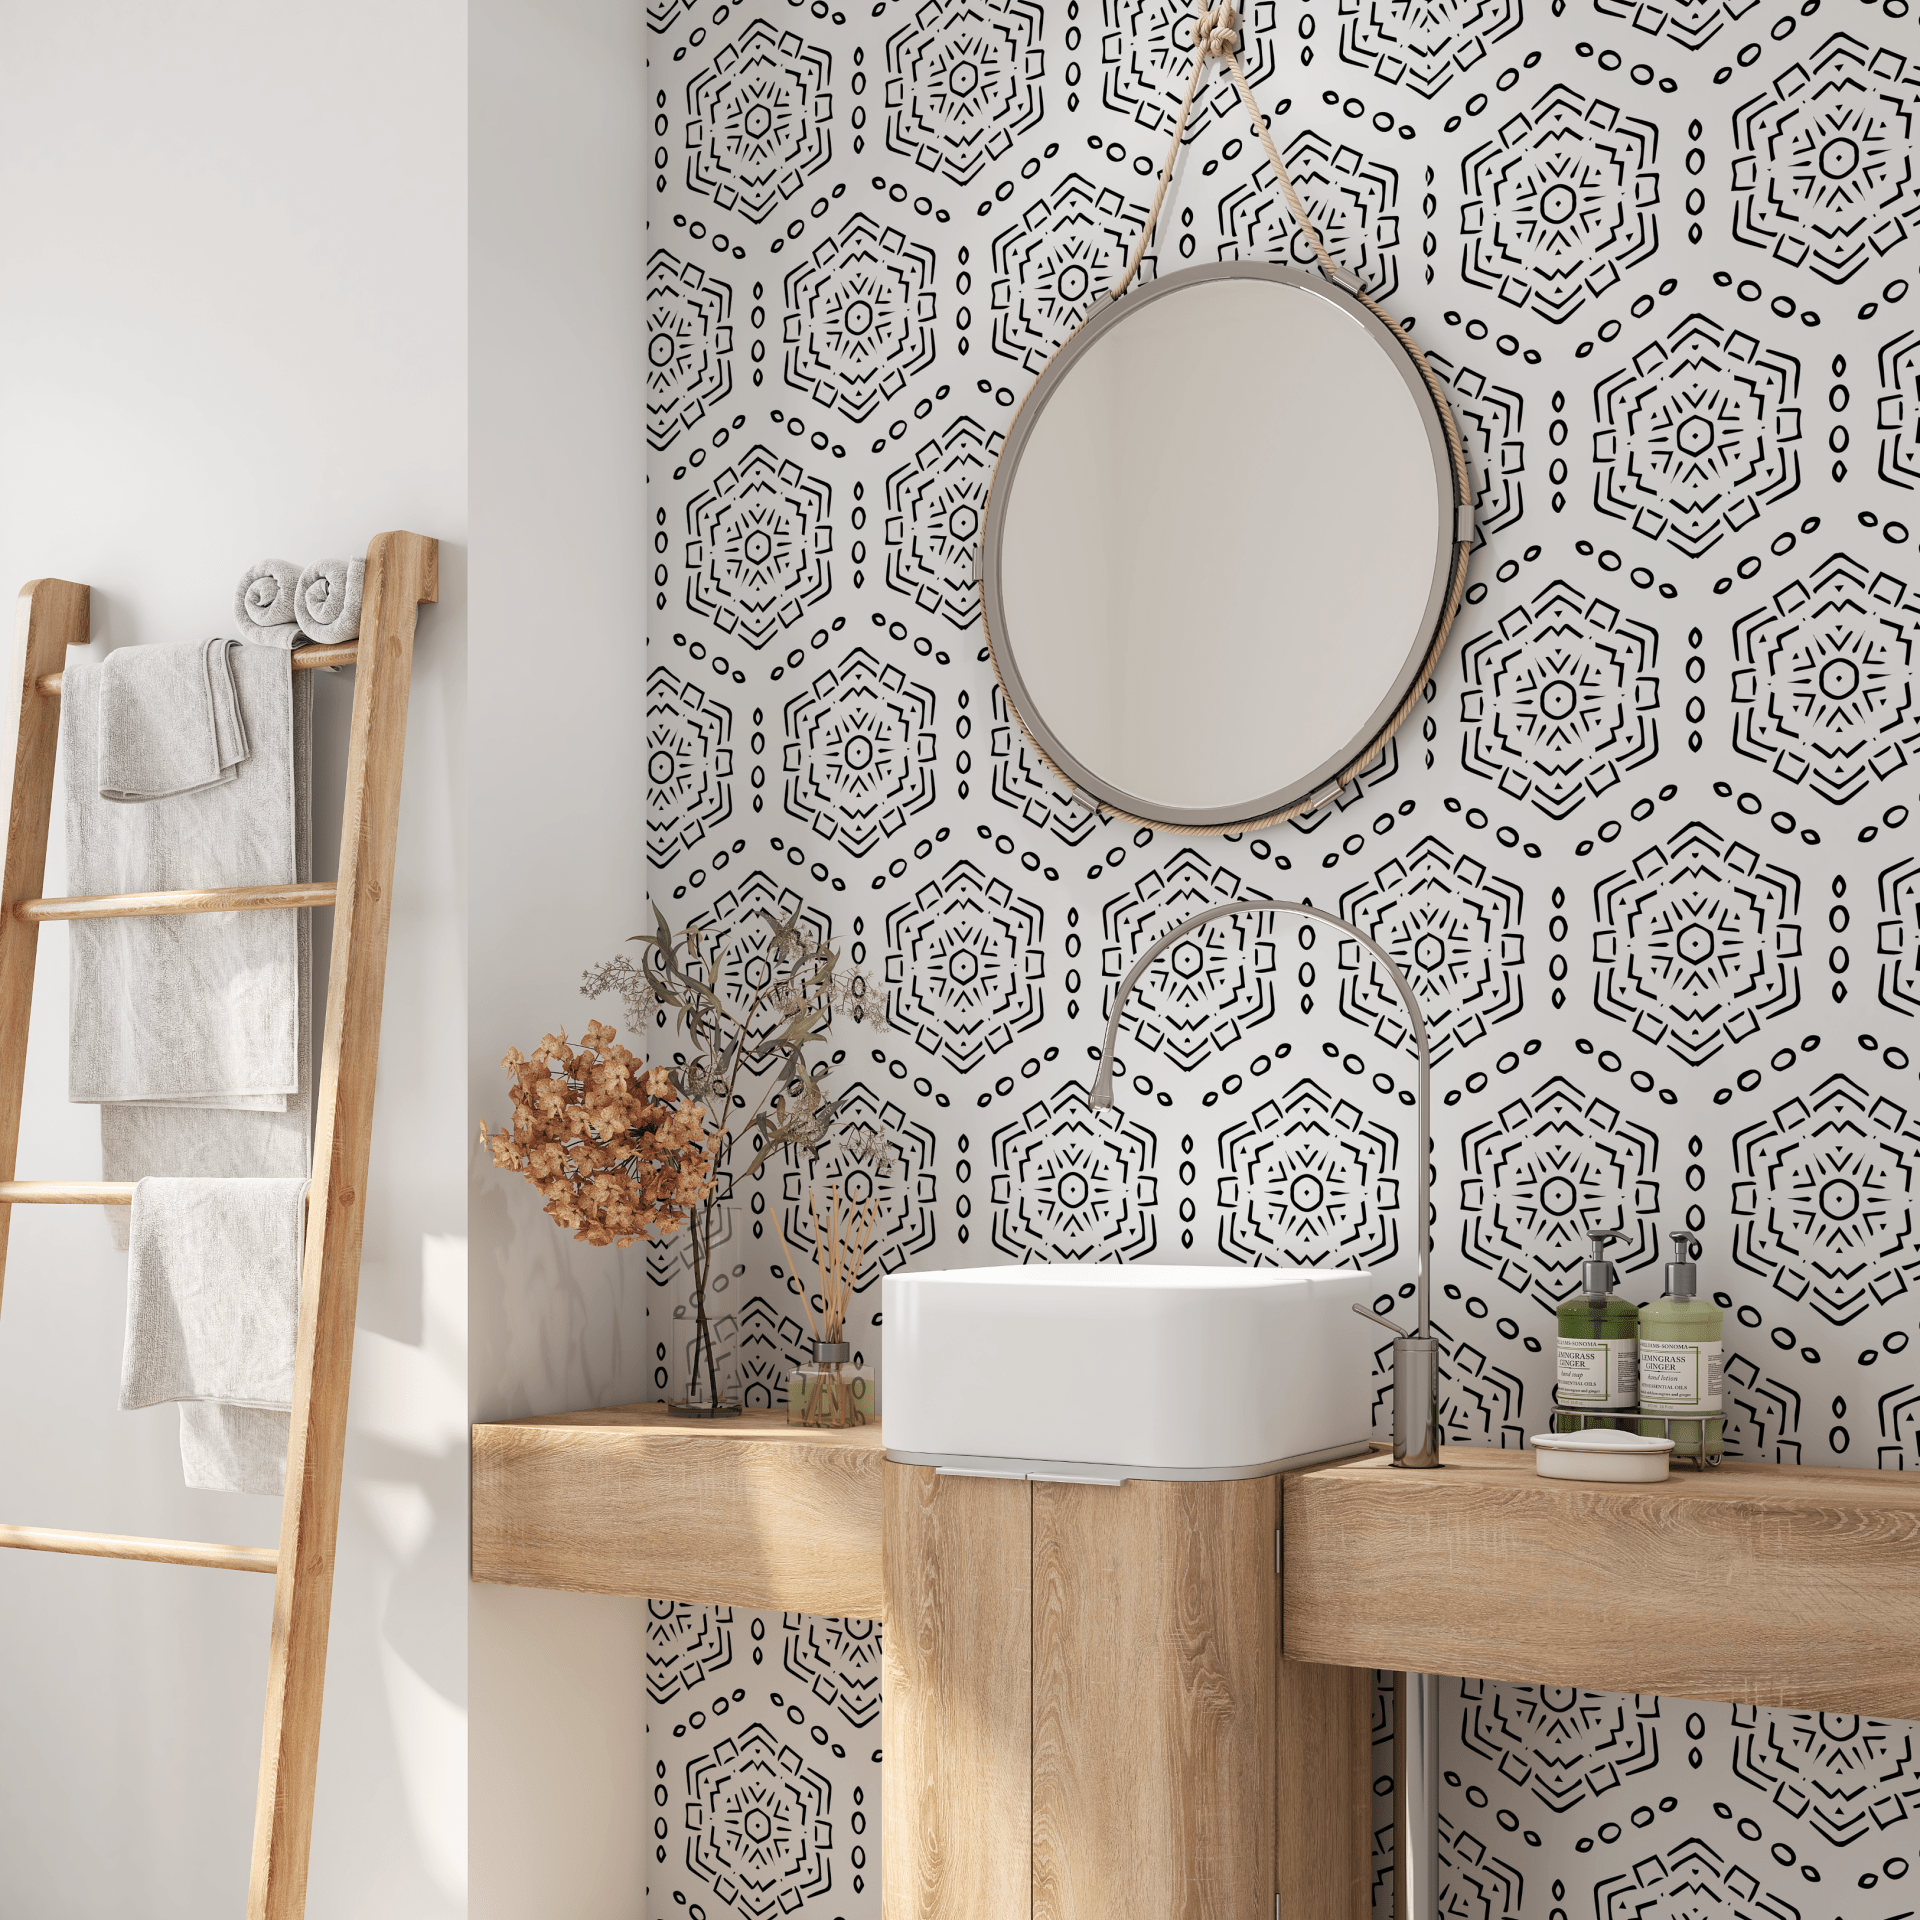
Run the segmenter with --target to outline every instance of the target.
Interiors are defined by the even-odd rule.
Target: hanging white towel
[[[284,1472],[285,1422],[291,1402],[297,1341],[307,1182],[303,1179],[147,1179],[137,1182],[132,1206],[128,1306],[121,1393],[123,1411],[171,1401],[217,1406],[221,1412],[182,1414],[182,1449],[188,1484],[278,1494],[272,1461],[276,1448]],[[273,1415],[266,1421],[234,1418],[233,1413]]]
[[[224,638],[200,642],[121,648],[101,662],[98,697],[98,775],[102,800],[132,804],[196,792],[233,781],[250,752],[229,656],[237,643]]]
[[[300,934],[295,909],[281,911],[143,916],[71,923],[70,1099],[81,1103],[160,1102],[283,1112],[300,1097]],[[62,744],[69,888],[80,895],[292,882],[298,871],[294,707],[290,655],[279,648],[233,643],[228,650],[249,755],[226,783],[129,806],[101,799],[99,721],[103,666],[69,666],[63,687]]]

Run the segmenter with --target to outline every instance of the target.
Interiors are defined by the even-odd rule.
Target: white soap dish
[[[1530,1437],[1539,1476],[1571,1480],[1622,1483],[1651,1483],[1666,1480],[1675,1443],[1670,1438],[1647,1436],[1606,1428],[1563,1434],[1538,1434]]]

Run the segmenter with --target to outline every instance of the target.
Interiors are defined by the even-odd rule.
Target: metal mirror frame
[[[1472,533],[1437,402],[1404,337],[1344,288],[1318,272],[1256,261],[1227,261],[1181,270],[1133,290],[1118,300],[1104,299],[1052,357],[1023,398],[994,467],[983,528],[979,570],[982,612],[994,669],[1014,717],[1041,758],[1057,777],[1107,812],[1150,827],[1197,833],[1222,833],[1271,825],[1321,805],[1373,760],[1404,721],[1444,646],[1465,571]],[[1208,281],[1250,279],[1303,288],[1341,308],[1364,327],[1404,378],[1427,435],[1443,512],[1433,582],[1413,643],[1391,689],[1359,732],[1320,761],[1310,773],[1279,790],[1229,807],[1198,809],[1166,808],[1116,786],[1068,752],[1035,709],[1021,673],[1000,590],[1000,554],[1019,460],[1049,401],[1091,347],[1140,308]]]

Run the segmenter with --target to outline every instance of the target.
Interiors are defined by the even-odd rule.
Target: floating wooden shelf
[[[1531,1452],[1450,1447],[1438,1472],[1397,1471],[1383,1455],[1287,1477],[1284,1493],[1284,1651],[1290,1659],[1909,1719],[1920,1717],[1920,1474],[1733,1463],[1706,1475],[1679,1468],[1658,1486],[1619,1486],[1540,1479]]]
[[[475,1581],[876,1619],[883,1617],[881,1437],[878,1426],[839,1430],[789,1427],[783,1413],[754,1412],[726,1421],[675,1420],[657,1402],[478,1425],[473,1430],[472,1574]]]

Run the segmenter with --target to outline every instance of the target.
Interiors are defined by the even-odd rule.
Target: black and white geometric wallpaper
[[[1319,815],[1257,835],[1191,840],[1103,820],[1062,791],[1029,752],[996,693],[970,580],[989,475],[1018,396],[1118,272],[1141,226],[1190,63],[1187,0],[651,0],[649,851],[653,899],[676,925],[799,903],[888,994],[890,1029],[849,1033],[834,1073],[850,1117],[893,1143],[853,1337],[873,1355],[879,1274],[896,1267],[1057,1258],[1366,1263],[1411,1286],[1413,1049],[1389,991],[1351,945],[1285,918],[1218,921],[1158,964],[1127,1015],[1119,1108],[1096,1116],[1083,1101],[1112,988],[1146,942],[1204,904],[1256,889],[1309,898],[1366,926],[1408,971],[1436,1032],[1436,1305],[1452,1438],[1516,1448],[1545,1422],[1556,1299],[1573,1281],[1583,1218],[1626,1224],[1629,1291],[1657,1291],[1663,1231],[1693,1227],[1726,1325],[1729,1442],[1741,1458],[1920,1468],[1920,207],[1920,28],[1907,0],[1251,0],[1242,25],[1250,82],[1327,243],[1418,336],[1448,386],[1474,465],[1478,538],[1467,601],[1428,697],[1356,789]],[[1920,1766],[1910,1725],[1481,1682],[1445,1683],[1444,1912],[1458,1920],[1897,1920],[1920,1906]],[[870,1920],[877,1914],[878,1630],[661,1604],[655,1608],[651,1721],[657,1920]],[[1219,69],[1200,94],[1146,273],[1223,257],[1310,258]],[[802,1170],[770,1166],[735,1237],[749,1391],[771,1400],[800,1348],[767,1215],[809,1238]],[[1228,368],[1192,431],[1234,431]]]

